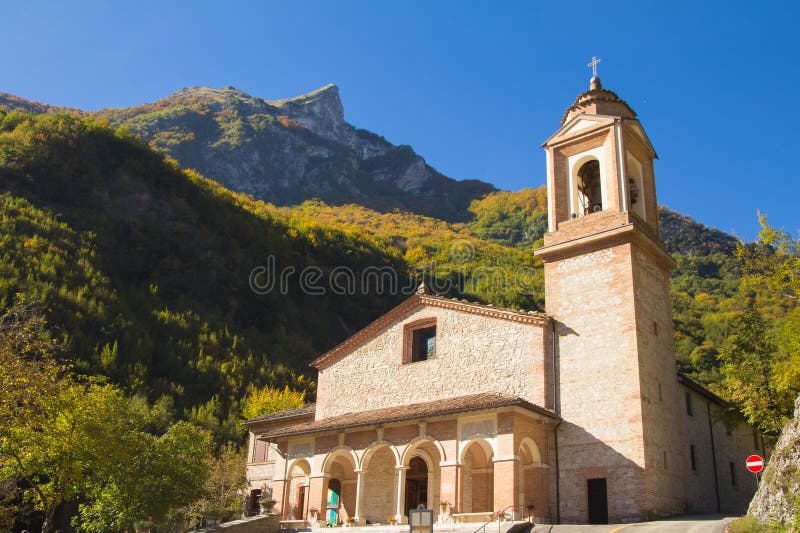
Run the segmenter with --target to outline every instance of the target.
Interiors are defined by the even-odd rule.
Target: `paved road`
[[[584,525],[559,525],[555,526],[545,525],[537,525],[534,530],[535,533],[615,533],[619,532],[626,533],[722,533],[726,524],[737,517],[728,517],[717,515],[704,515],[702,516],[689,516],[678,518],[633,524],[619,524],[588,526]]]
[[[695,533],[722,533],[726,525],[737,517],[705,516],[696,516],[694,517],[686,517],[678,519],[664,520],[632,525],[624,528],[625,533],[676,533],[680,532]]]

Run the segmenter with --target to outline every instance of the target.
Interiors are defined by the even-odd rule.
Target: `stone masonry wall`
[[[483,392],[498,392],[520,396],[538,405],[546,406],[545,349],[545,332],[540,326],[487,317],[449,309],[422,306],[394,322],[386,329],[319,373],[316,414],[318,419],[360,410],[367,410],[454,397]],[[406,365],[402,363],[404,325],[424,318],[436,318],[437,328],[435,358]]]
[[[712,462],[711,439],[706,399],[690,389],[679,385],[679,397],[673,407],[681,416],[681,425],[684,429],[682,441],[676,449],[676,454],[672,461],[668,463],[668,468],[676,477],[683,478],[686,508],[686,512],[717,513],[716,493],[714,478],[714,463]],[[692,415],[687,414],[686,401],[686,393],[691,397]],[[691,465],[691,445],[695,447],[695,469]],[[714,434],[715,441],[718,436],[716,430]]]
[[[276,533],[279,529],[279,517],[276,515],[263,516],[250,517],[221,524],[213,528],[206,531],[221,531],[227,533]]]
[[[681,416],[684,428],[683,441],[679,446],[679,461],[676,466],[683,475],[675,477],[684,480],[682,489],[686,497],[686,511],[691,512],[717,513],[717,489],[720,497],[719,508],[721,513],[743,514],[756,489],[755,478],[745,467],[745,458],[754,452],[763,455],[763,450],[756,449],[752,427],[742,420],[727,425],[720,406],[690,388],[680,385],[680,400],[675,410]],[[691,468],[690,445],[695,445],[695,470]],[[686,393],[692,398],[692,415],[688,414],[686,408]],[[714,477],[714,455],[716,455],[716,484]],[[731,475],[731,463],[733,463],[735,482]],[[715,454],[711,450],[712,430]]]

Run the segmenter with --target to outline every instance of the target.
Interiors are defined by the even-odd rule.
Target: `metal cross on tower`
[[[597,66],[601,61],[602,60],[593,56],[591,62],[587,64],[587,67],[591,67],[592,68],[593,76],[595,79],[597,76]]]

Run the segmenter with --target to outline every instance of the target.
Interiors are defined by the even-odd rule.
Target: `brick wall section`
[[[578,253],[545,263],[547,312],[560,322],[558,347],[561,414],[564,422],[559,430],[561,517],[566,522],[587,522],[587,478],[607,477],[610,521],[642,519],[647,504],[644,472],[645,464],[643,441],[641,390],[639,377],[632,265],[632,244],[622,243],[605,247],[581,248]]]
[[[389,327],[319,373],[316,419],[352,412],[441,399],[483,392],[497,391],[522,397],[538,405],[546,405],[544,345],[546,333],[541,326],[476,315],[456,310],[421,306],[392,323]],[[437,322],[436,355],[430,360],[402,365],[403,325],[425,318],[435,318]]]
[[[681,478],[669,465],[680,464],[679,456],[682,446],[681,433],[674,429],[681,426],[676,361],[674,353],[672,319],[669,290],[669,273],[671,261],[651,248],[643,246],[636,246],[632,257],[636,312],[636,331],[642,410],[643,438],[646,472],[647,517],[673,515],[685,510],[685,495]]]

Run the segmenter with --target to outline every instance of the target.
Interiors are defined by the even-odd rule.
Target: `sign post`
[[[747,457],[746,462],[746,468],[756,476],[757,487],[760,481],[759,477],[759,473],[764,469],[764,460],[761,456],[753,454]]]

